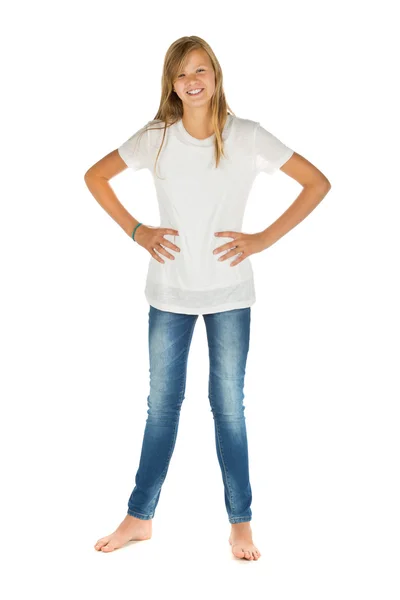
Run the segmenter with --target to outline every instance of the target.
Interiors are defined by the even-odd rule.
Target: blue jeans
[[[147,398],[148,410],[139,466],[135,479],[135,485],[128,502],[128,514],[146,520],[153,518],[174,448],[178,429],[181,407],[185,394],[188,355],[194,329],[198,315],[174,313],[160,310],[150,305],[149,316],[150,393]],[[249,346],[251,307],[201,315],[205,321],[210,363],[208,396],[214,421],[216,450],[223,480],[225,504],[230,524],[249,521],[252,517],[251,505],[252,493],[249,478],[248,448],[243,399],[243,393],[246,363]]]

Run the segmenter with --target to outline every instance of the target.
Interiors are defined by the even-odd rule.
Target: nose
[[[194,81],[189,83],[187,88],[188,90],[192,89],[196,89],[204,86],[201,85],[197,82]]]

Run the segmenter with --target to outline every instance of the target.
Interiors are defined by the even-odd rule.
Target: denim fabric
[[[128,514],[144,520],[153,518],[174,448],[178,429],[181,407],[185,394],[188,355],[194,329],[198,315],[176,313],[160,310],[150,305],[149,323],[150,392],[147,398],[148,410],[139,466],[135,478],[135,485],[128,502]],[[251,306],[217,313],[203,314],[207,335],[210,365],[208,396],[214,421],[216,450],[223,480],[225,505],[230,523],[250,521],[252,517],[251,505],[252,494],[249,476],[248,446],[244,410],[244,381],[250,334]]]

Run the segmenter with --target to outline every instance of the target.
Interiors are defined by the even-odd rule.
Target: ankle
[[[141,519],[132,515],[128,514],[126,516],[127,519],[136,521],[137,522],[141,524],[150,524],[152,523],[152,519]]]

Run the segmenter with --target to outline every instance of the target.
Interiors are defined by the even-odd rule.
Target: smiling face
[[[209,56],[205,50],[201,49],[197,49],[191,51],[188,55],[183,68],[173,83],[175,91],[186,107],[197,107],[205,105],[209,102],[215,90],[215,73]],[[200,93],[192,95],[188,93],[189,90],[193,91],[202,89]]]

